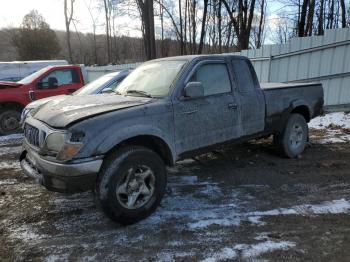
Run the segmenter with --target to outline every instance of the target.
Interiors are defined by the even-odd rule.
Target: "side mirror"
[[[37,83],[37,89],[43,89],[43,83],[41,81]]]
[[[53,77],[49,77],[48,82],[49,88],[54,88],[58,87],[58,82],[57,78]]]
[[[109,93],[113,93],[114,91],[110,88],[106,88],[102,90],[101,93],[104,94]]]
[[[194,98],[203,97],[204,95],[204,90],[203,86],[201,82],[188,82],[185,87],[184,92],[185,90],[184,94],[186,98]]]

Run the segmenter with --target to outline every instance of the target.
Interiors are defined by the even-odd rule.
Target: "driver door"
[[[175,131],[175,142],[177,154],[180,154],[224,142],[231,139],[238,137],[240,133],[239,121],[238,107],[232,91],[231,82],[227,65],[224,61],[209,61],[198,64],[192,72],[189,79],[185,85],[189,82],[201,82],[204,89],[204,96],[196,98],[181,98],[173,104],[174,109]]]
[[[77,90],[81,86],[80,83],[79,75],[76,69],[57,69],[52,71],[45,76],[40,80],[37,83],[36,87],[34,91],[34,96],[36,100],[47,97],[65,94],[70,94]]]

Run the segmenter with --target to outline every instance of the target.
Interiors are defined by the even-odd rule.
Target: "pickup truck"
[[[72,93],[84,85],[84,79],[82,70],[79,65],[56,65],[43,68],[17,82],[0,81],[0,135],[6,135],[20,131],[20,124],[21,112],[26,105],[35,100],[51,96]]]
[[[160,203],[166,188],[166,166],[174,165],[176,161],[209,151],[216,147],[236,142],[240,142],[272,135],[281,155],[291,158],[296,158],[304,151],[308,138],[308,121],[321,114],[324,102],[322,84],[270,84],[260,87],[255,72],[249,60],[245,57],[230,55],[204,55],[202,56],[185,56],[165,58],[146,62],[133,71],[118,87],[115,95],[84,96],[68,98],[58,103],[53,100],[42,106],[25,121],[23,151],[20,157],[20,164],[25,174],[35,178],[49,190],[70,193],[88,190],[95,190],[98,202],[107,216],[120,224],[130,224],[149,216]]]
[[[77,96],[90,95],[94,94],[109,93],[114,93],[114,90],[129,73],[129,70],[124,70],[122,71],[114,72],[106,74],[102,76],[87,84],[78,90],[70,95]],[[67,98],[67,95],[61,95],[57,96],[54,96],[36,100],[30,103],[22,110],[21,119],[20,123],[23,124],[26,117],[30,116],[32,111],[35,111],[39,107],[48,102],[52,100],[58,101]]]

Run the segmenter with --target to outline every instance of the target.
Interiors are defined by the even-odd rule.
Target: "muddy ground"
[[[91,192],[69,195],[50,192],[23,175],[17,161],[20,150],[20,140],[0,142],[0,261],[139,261],[195,261],[199,260],[214,261],[259,261],[263,260],[278,261],[346,261],[350,259],[350,142],[324,144],[325,132],[313,130],[311,134],[312,144],[298,160],[280,158],[269,139],[224,149],[189,160],[182,161],[168,170],[169,182],[167,193],[156,213],[147,219],[131,226],[123,227],[115,224],[109,220],[97,209]]]

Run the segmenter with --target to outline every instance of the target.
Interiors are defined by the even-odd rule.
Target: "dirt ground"
[[[21,142],[17,139],[0,143],[0,261],[152,261],[234,261],[348,261],[350,256],[350,142],[324,144],[325,131],[314,129],[311,133],[311,145],[299,159],[292,160],[279,157],[269,139],[224,149],[189,160],[182,161],[168,170],[168,190],[158,210],[151,217],[132,226],[122,227],[110,221],[97,209],[91,192],[69,195],[50,192],[23,175],[17,162]],[[338,130],[337,134],[346,135],[347,130]]]

